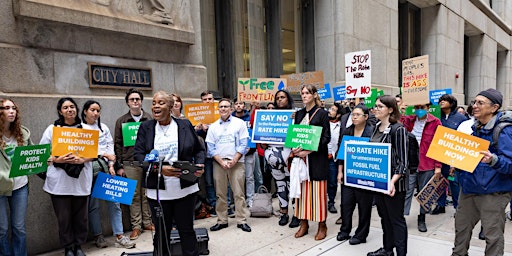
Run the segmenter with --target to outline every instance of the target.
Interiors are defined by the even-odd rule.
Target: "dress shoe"
[[[300,227],[298,231],[296,232],[295,237],[295,238],[299,238],[304,236],[304,235],[308,234],[309,225],[307,220],[300,220]]]
[[[379,248],[377,251],[371,252],[368,253],[367,256],[394,256],[394,252],[392,251],[387,251],[383,248]]]
[[[348,234],[341,232],[339,232],[336,238],[338,242],[339,241],[343,241],[347,240],[351,238]]]
[[[341,216],[336,220],[335,224],[340,225],[342,224],[342,217]]]
[[[142,230],[137,228],[134,228],[131,234],[130,235],[130,240],[134,240],[138,239],[140,235],[142,232]]]
[[[143,228],[145,229],[143,230],[150,231],[155,231],[155,227],[154,224],[152,224]]]
[[[328,211],[331,213],[335,213],[333,214],[337,213],[337,210],[335,206],[333,205],[335,204],[329,204],[328,207]]]
[[[228,224],[217,224],[219,223],[215,224],[214,226],[210,227],[210,230],[213,231],[217,231],[228,227]]]
[[[80,245],[76,245],[75,248],[75,256],[86,256],[86,255],[82,250]]]
[[[481,240],[485,240],[485,236],[483,231],[483,227],[481,227],[481,230],[480,230],[478,238]]]
[[[74,248],[71,246],[67,247],[65,247],[65,256],[72,256],[76,255],[74,253]]]
[[[445,207],[443,206],[437,206],[433,209],[435,210],[432,210],[431,215],[435,215],[443,213],[445,213]]]
[[[322,240],[326,237],[327,229],[326,223],[325,221],[323,222],[319,222],[318,230],[316,235],[315,236],[315,240]]]
[[[237,228],[239,228],[246,232],[251,232],[251,230],[250,226],[245,223],[243,224],[237,224]]]
[[[284,226],[289,222],[289,218],[288,214],[282,214],[278,223],[280,226]]]
[[[363,243],[366,243],[366,239],[360,239],[356,237],[352,237],[351,239],[350,237],[349,244],[351,245],[355,245]]]
[[[300,219],[296,218],[298,217],[293,216],[291,221],[289,225],[289,228],[295,228],[299,226],[300,224]]]

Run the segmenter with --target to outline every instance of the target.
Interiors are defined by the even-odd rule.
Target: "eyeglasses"
[[[127,100],[134,102],[141,101],[141,98],[130,98]]]
[[[226,105],[220,105],[218,106],[219,110],[221,108],[229,108],[232,106]]]
[[[352,113],[352,116],[358,118],[362,116],[366,116],[366,114],[354,113]]]
[[[477,105],[475,106],[481,107],[486,104],[492,105],[493,104],[492,102],[480,101],[476,101],[471,103],[473,104],[471,105]]]
[[[377,109],[382,109],[386,107],[385,105],[377,104],[379,105],[375,105],[374,108]]]

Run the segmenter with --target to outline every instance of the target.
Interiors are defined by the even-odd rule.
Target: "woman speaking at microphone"
[[[198,245],[196,235],[193,228],[194,212],[196,200],[196,195],[199,190],[197,180],[193,182],[179,178],[182,174],[180,170],[169,165],[177,161],[186,161],[194,163],[202,169],[195,171],[194,175],[200,177],[204,171],[205,150],[195,133],[194,128],[188,120],[177,119],[171,118],[171,109],[174,105],[173,98],[165,92],[159,91],[154,94],[152,101],[152,114],[154,119],[143,122],[140,126],[134,148],[134,156],[137,161],[143,162],[145,155],[149,153],[154,149],[158,151],[163,164],[161,168],[161,179],[155,171],[144,173],[142,183],[147,189],[147,196],[152,215],[152,220],[155,224],[154,251],[153,255],[170,255],[169,244],[170,240],[169,236],[172,226],[172,221],[175,221],[180,237],[183,255],[198,255]],[[161,214],[157,212],[160,208]]]

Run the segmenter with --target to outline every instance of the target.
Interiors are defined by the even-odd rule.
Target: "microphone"
[[[152,149],[148,155],[147,153],[144,159],[144,162],[155,163],[153,162],[158,162],[159,158],[159,154],[158,150],[154,149]]]

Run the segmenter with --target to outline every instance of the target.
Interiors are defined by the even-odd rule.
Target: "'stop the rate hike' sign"
[[[365,98],[371,96],[371,53],[370,49],[365,51],[353,52],[345,54],[345,66],[346,94],[346,98]]]

